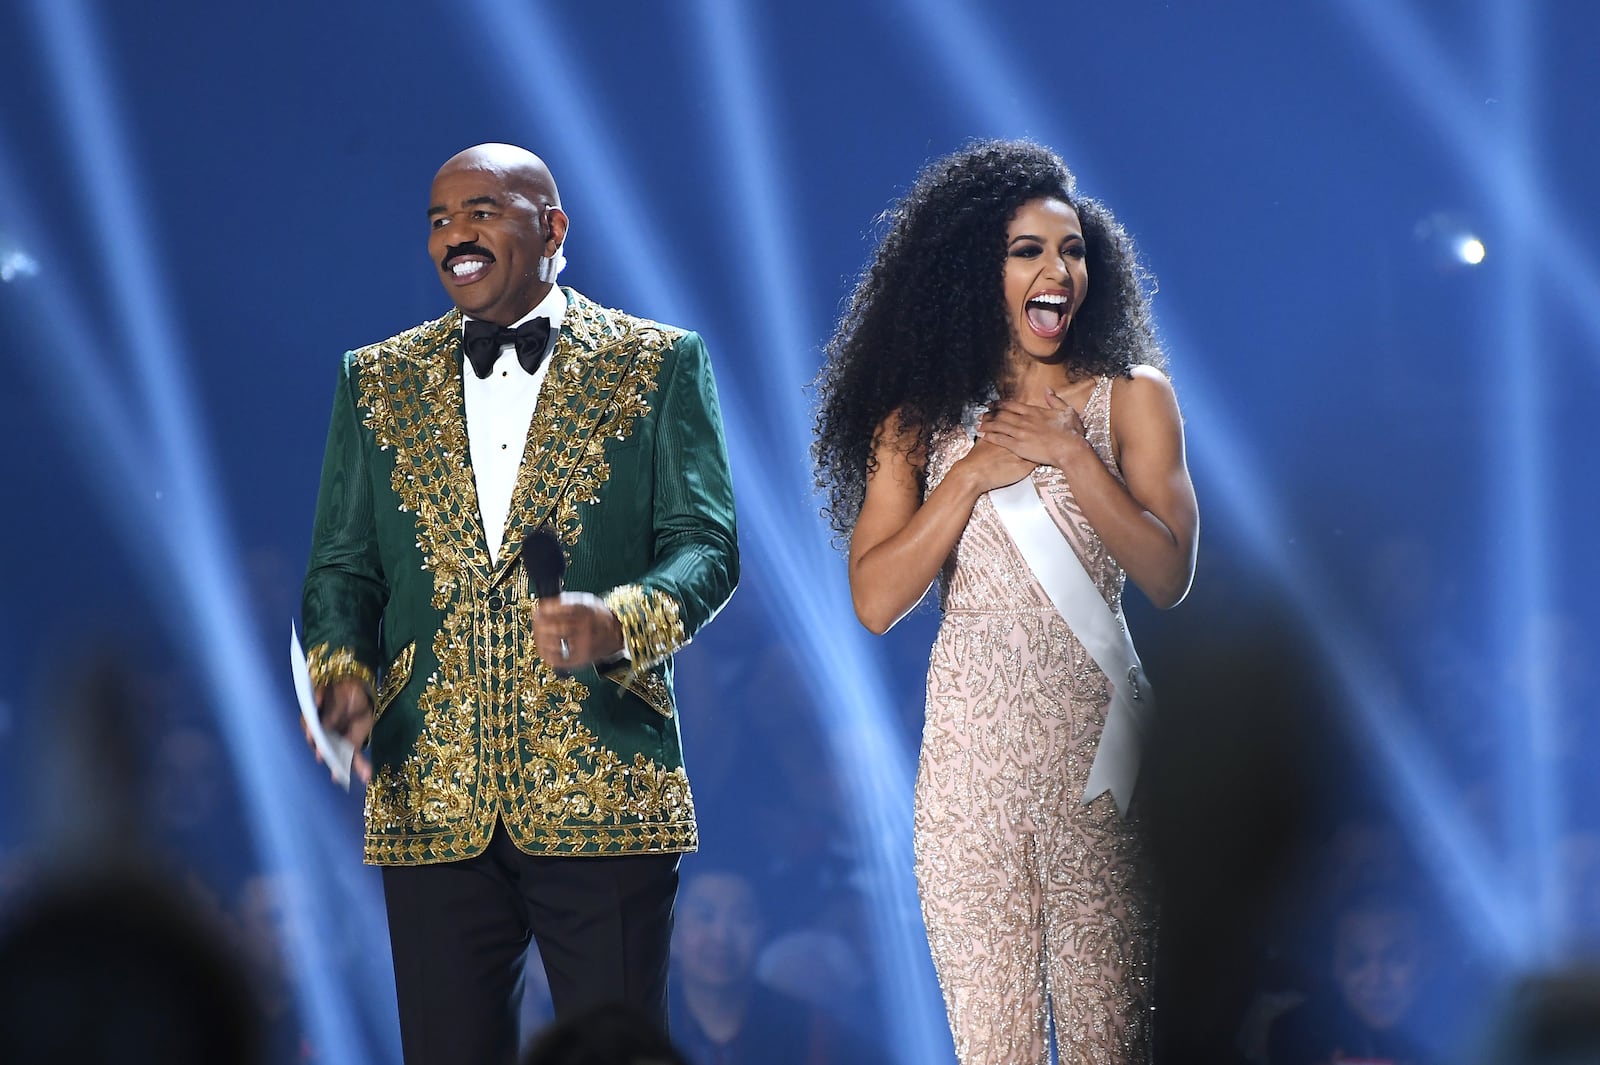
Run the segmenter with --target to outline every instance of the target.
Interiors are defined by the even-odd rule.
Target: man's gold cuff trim
[[[604,597],[606,605],[618,619],[623,635],[624,646],[635,674],[641,673],[662,661],[687,642],[687,634],[680,616],[680,605],[674,598],[659,590],[647,590],[637,585],[624,585],[616,588]]]
[[[376,680],[373,670],[358,660],[353,649],[348,647],[332,648],[325,642],[311,648],[307,654],[308,671],[314,688],[323,688],[339,680],[356,679],[362,683],[370,700],[375,698]]]

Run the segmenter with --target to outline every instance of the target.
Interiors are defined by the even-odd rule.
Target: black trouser
[[[523,966],[530,937],[538,943],[557,1017],[611,1001],[627,1003],[667,1027],[667,972],[679,859],[678,854],[575,857],[530,856],[518,850],[498,824],[488,849],[465,861],[382,869],[392,949],[405,1065],[512,1065],[517,1059]]]

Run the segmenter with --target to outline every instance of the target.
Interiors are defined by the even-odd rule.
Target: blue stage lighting
[[[146,232],[131,155],[126,149],[94,26],[79,0],[35,0],[33,11],[93,223],[103,237],[105,283],[87,288],[108,291],[134,363],[145,423],[155,444],[146,462],[163,490],[161,504],[135,513],[150,524],[129,524],[124,531],[137,542],[154,542],[166,557],[151,584],[173,609],[166,619],[180,645],[192,646],[234,760],[254,836],[264,851],[266,869],[287,875],[317,901],[299,912],[311,932],[288,943],[302,1013],[313,1041],[330,1060],[355,1062],[367,1057],[358,1023],[364,1013],[393,1022],[392,1002],[349,1001],[334,974],[336,959],[330,948],[358,930],[365,938],[359,957],[372,958],[386,938],[374,890],[355,895],[327,874],[328,865],[312,850],[328,823],[326,785],[318,792],[315,772],[275,692],[283,691],[259,655],[235,558],[209,474],[186,380],[180,370],[178,334],[162,284],[164,274]],[[370,1056],[392,1061],[399,1052],[393,1033]],[[391,982],[365,973],[355,987],[387,989]],[[81,418],[85,411],[73,403],[66,412]],[[123,407],[123,425],[139,419]],[[194,645],[197,633],[205,634],[204,648]]]
[[[102,347],[92,342],[86,311],[73,299],[63,279],[51,276],[46,283],[30,286],[17,297],[22,321],[32,323],[38,334],[37,350],[53,350],[49,364],[19,359],[18,364],[24,371],[37,366],[41,386],[57,397],[62,410],[74,413],[91,432],[67,433],[66,446],[79,452],[85,469],[114,512],[138,516],[141,522],[153,519],[145,511],[158,489],[152,446],[138,434],[107,365],[97,356]],[[7,147],[0,155],[0,211],[5,205],[39,202],[24,193],[22,184],[7,162],[20,156]],[[26,216],[2,219],[28,246],[40,246],[35,228]]]
[[[753,333],[772,337],[785,378],[779,394],[795,401],[768,405],[786,431],[780,442],[786,458],[796,462],[801,485],[809,485],[810,473],[806,460],[810,430],[806,405],[799,401],[816,370],[816,351],[804,340],[816,332],[803,319],[799,309],[805,302],[793,296],[808,289],[792,266],[795,258],[787,251],[802,244],[789,229],[789,211],[797,199],[787,190],[778,165],[778,149],[770,132],[775,126],[770,92],[758,74],[748,19],[761,10],[732,0],[709,0],[695,6],[712,61],[706,65],[713,80],[711,98],[717,101],[725,133],[722,144],[725,169],[736,176],[740,202],[738,214],[745,222],[755,251],[754,262],[760,282],[753,284],[745,305],[763,308],[763,319]]]
[[[867,891],[876,938],[873,945],[898,1057],[908,1062],[947,1059],[950,1050],[911,875],[912,757],[896,739],[880,667],[865,647],[845,590],[838,557],[828,548],[813,506],[807,455],[810,428],[792,413],[803,406],[801,387],[809,377],[803,356],[792,347],[784,359],[792,386],[775,392],[764,382],[761,395],[741,395],[723,407],[726,434],[738,486],[744,549],[751,568],[773,575],[780,588],[766,600],[778,630],[806,643],[807,679],[827,733],[836,769],[859,818],[851,828],[869,869]],[[624,263],[662,261],[655,229],[639,212],[640,195],[622,177],[626,169],[590,131],[605,126],[589,105],[590,93],[573,91],[569,105],[551,115],[534,86],[526,88],[528,115],[553,117],[560,125],[550,132],[563,164],[581,173],[595,201],[607,205],[595,220],[617,246],[632,248]],[[500,57],[511,85],[528,84],[518,75],[523,59],[513,43],[534,32],[531,13],[509,0],[478,0],[484,26],[499,27],[487,38],[500,44]],[[692,298],[663,272],[634,269],[627,277],[644,307],[673,321],[702,321]],[[558,25],[545,21],[538,30],[549,43],[547,74],[557,83],[579,88],[585,81],[567,60]],[[733,150],[757,144],[760,117],[739,105],[730,119]],[[748,68],[734,53],[740,48],[739,29],[722,14],[712,32],[720,58]],[[760,240],[779,246],[782,223],[766,207],[749,214]],[[746,411],[764,412],[756,419],[788,429],[764,447]],[[799,292],[794,278],[767,277],[768,291]],[[759,166],[740,165],[741,183],[770,180]],[[770,460],[774,445],[791,456],[775,466]],[[791,323],[777,332],[789,337],[804,335]],[[755,209],[761,200],[746,184],[745,195]],[[729,83],[735,93],[758,91]],[[771,263],[783,255],[757,255]],[[725,391],[735,377],[723,375]]]
[[[916,768],[895,734],[887,688],[848,600],[840,559],[828,547],[813,505],[767,509],[770,501],[759,497],[755,522],[775,540],[767,554],[788,556],[777,572],[791,575],[777,599],[783,631],[801,634],[819,653],[809,657],[825,667],[811,672],[814,700],[829,742],[834,767],[849,793],[856,847],[870,868],[874,949],[892,1041],[908,1062],[949,1057],[950,1047],[918,906],[912,865],[910,806]],[[797,201],[785,194],[769,131],[774,125],[769,91],[757,74],[748,8],[728,0],[698,6],[711,64],[714,94],[722,113],[726,167],[735,176],[757,267],[745,305],[771,309],[762,321],[752,323],[752,334],[774,336],[785,386],[744,400],[767,408],[780,430],[776,444],[791,462],[793,487],[778,497],[796,503],[811,502],[811,472],[806,460],[811,431],[800,399],[816,368],[816,352],[801,340],[813,334],[798,314],[799,299],[764,299],[769,293],[801,293],[808,289],[784,250],[799,243],[789,232],[785,206]]]
[[[999,138],[1045,138],[1045,133],[1033,112],[1021,102],[1036,95],[1019,84],[1014,72],[1015,63],[1008,59],[993,30],[993,17],[982,5],[960,0],[899,0],[900,15],[892,17],[895,36],[910,30],[920,35],[958,89],[950,93],[947,104],[965,108],[979,119],[980,136]],[[1057,127],[1050,130],[1050,145],[1075,160],[1081,158]]]
[[[1375,778],[1389,782],[1396,816],[1455,913],[1459,927],[1472,937],[1483,956],[1506,972],[1528,960],[1532,945],[1529,917],[1462,810],[1460,798],[1448,782],[1427,742],[1408,724],[1416,715],[1401,699],[1399,685],[1359,635],[1360,627],[1336,608],[1337,599],[1305,560],[1289,558],[1279,520],[1245,453],[1221,427],[1232,423],[1229,414],[1210,396],[1203,382],[1191,376],[1185,379],[1185,405],[1198,442],[1195,450],[1220,474],[1211,480],[1227,488],[1219,502],[1235,514],[1238,527],[1249,537],[1252,555],[1283,591],[1321,647],[1342,690],[1343,699],[1377,763]],[[1173,347],[1184,351],[1187,346],[1173,339]]]
[[[1350,16],[1365,41],[1383,61],[1388,73],[1425,114],[1428,127],[1444,135],[1464,171],[1472,177],[1489,200],[1503,207],[1540,247],[1537,266],[1546,272],[1551,285],[1563,294],[1594,337],[1600,338],[1600,273],[1577,239],[1578,229],[1565,223],[1542,192],[1526,151],[1484,150],[1485,144],[1504,142],[1495,125],[1483,120],[1480,108],[1463,103],[1481,98],[1471,91],[1469,81],[1452,68],[1409,5],[1380,0],[1344,0],[1338,7]],[[1498,6],[1494,36],[1528,41],[1526,20],[1540,8],[1507,0]],[[1527,118],[1514,115],[1499,119],[1513,129]],[[1525,93],[1531,83],[1523,77],[1518,88]],[[1507,101],[1497,99],[1495,106],[1505,111]],[[1507,16],[1508,5],[1520,10]],[[1515,19],[1525,23],[1519,31]]]
[[[1545,248],[1523,216],[1534,196],[1530,195],[1498,202],[1502,238],[1496,273],[1503,279],[1498,309],[1500,338],[1485,375],[1489,401],[1505,412],[1497,432],[1486,433],[1485,460],[1490,482],[1503,490],[1485,494],[1506,548],[1494,575],[1503,675],[1515,680],[1503,705],[1508,810],[1516,821],[1511,827],[1513,867],[1523,871],[1521,889],[1529,901],[1538,963],[1555,962],[1561,927],[1560,808],[1564,783],[1555,772],[1560,696],[1538,636],[1551,615],[1550,550],[1550,455],[1544,414],[1547,373],[1537,312],[1537,270]],[[1494,155],[1502,156],[1515,171],[1506,182],[1532,185],[1526,160],[1534,158],[1530,9],[1520,0],[1499,0],[1493,6],[1494,63],[1506,96]]]

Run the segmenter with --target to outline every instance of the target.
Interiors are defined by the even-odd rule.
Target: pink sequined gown
[[[1085,807],[1081,800],[1110,699],[1108,682],[1046,597],[985,496],[981,498],[945,569],[942,624],[929,661],[925,726],[915,798],[915,867],[929,939],[961,1065],[1046,1065],[1046,1008],[1053,1012],[1060,1061],[1064,1063],[1145,1063],[1150,1059],[1150,983],[1155,927],[1137,838],[1106,793]],[[1119,604],[1124,574],[1084,519],[1060,471],[1041,467],[1032,478],[1053,517],[1111,605]],[[1102,460],[1120,478],[1110,440],[1110,379],[1100,379],[1083,411],[1088,439]],[[935,441],[929,468],[930,490],[973,445],[964,430]]]

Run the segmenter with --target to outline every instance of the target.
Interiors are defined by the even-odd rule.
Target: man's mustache
[[[467,255],[474,255],[482,257],[493,263],[496,259],[491,252],[474,242],[468,242],[463,244],[447,246],[447,251],[441,262],[441,269],[448,269],[450,263],[453,259]]]

